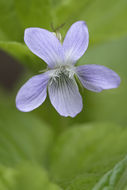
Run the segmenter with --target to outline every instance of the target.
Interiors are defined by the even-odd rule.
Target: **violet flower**
[[[120,83],[120,77],[112,70],[100,65],[89,65],[75,66],[77,60],[84,54],[87,49],[89,41],[89,36],[88,29],[84,21],[78,21],[73,24],[68,31],[64,40],[62,44],[57,37],[51,32],[44,29],[36,28],[29,28],[25,30],[24,40],[29,49],[36,55],[42,59],[47,63],[48,67],[46,72],[35,76],[31,78],[22,86],[17,95],[16,100],[16,105],[19,110],[24,112],[28,112],[33,110],[41,105],[45,101],[47,94],[47,89],[48,91],[49,97],[52,104],[58,113],[63,116],[68,117],[66,116],[74,117],[81,111],[83,106],[82,102],[82,98],[79,92],[78,86],[75,80],[75,76],[77,76],[83,86],[89,90],[96,92],[99,92],[105,89],[117,88]]]

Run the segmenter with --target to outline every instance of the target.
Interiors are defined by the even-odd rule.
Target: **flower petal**
[[[49,74],[47,71],[46,73],[38,75],[35,76],[29,79],[21,88],[18,93],[16,97],[16,106],[20,111],[27,112],[31,111],[38,107],[45,101],[47,94],[47,85],[50,78]]]
[[[50,32],[47,30],[39,28],[29,28],[25,30],[24,39],[25,42],[28,47],[34,54],[38,56],[46,62],[50,68],[52,68],[58,64],[61,64],[59,63],[63,62],[63,48],[61,44],[54,34],[51,32]]]
[[[84,87],[88,89],[89,90],[96,92],[99,92],[105,89],[109,89],[116,88],[119,86],[120,82],[120,78],[115,72],[108,68],[104,66],[98,65],[85,65],[81,66],[78,66],[76,69],[78,77],[82,83]]]
[[[70,28],[67,33],[63,43],[64,50],[65,52],[65,56],[67,61],[72,63],[74,64],[85,52],[88,46],[89,40],[89,36],[88,29],[84,21],[79,21],[75,23],[70,27]]]
[[[74,79],[71,79],[65,75],[62,76],[55,80],[51,81],[51,85],[50,82],[48,87],[49,95],[52,104],[60,115],[67,117],[67,116],[74,117],[80,112],[81,112],[82,108],[82,98],[79,92],[78,87]]]

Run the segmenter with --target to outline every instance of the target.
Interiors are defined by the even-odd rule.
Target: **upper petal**
[[[76,69],[77,74],[84,87],[92,91],[99,92],[105,89],[109,89],[116,88],[119,86],[120,82],[120,77],[112,70],[104,66],[98,65],[85,65],[81,66],[78,66]]]
[[[61,64],[59,63],[63,62],[63,48],[61,44],[54,34],[51,32],[50,32],[47,30],[39,28],[28,28],[25,30],[24,39],[24,40],[29,49],[36,55],[38,56],[46,62],[50,68],[52,68],[58,64]]]
[[[50,85],[50,82],[48,87],[49,95],[52,104],[60,115],[67,117],[67,116],[74,117],[80,112],[81,112],[82,108],[82,98],[79,92],[78,87],[74,79],[70,79],[70,78],[63,75],[64,76],[59,77],[57,80],[53,80]]]
[[[27,112],[31,111],[36,108],[40,106],[44,101],[47,95],[47,85],[50,78],[50,76],[48,72],[46,72],[46,73],[38,75],[35,76],[29,79],[21,88],[18,93],[16,97],[16,106],[20,111]]]
[[[77,22],[76,22],[72,25],[68,31],[64,40],[63,45],[65,53],[65,57],[67,61],[72,63],[74,64],[85,52],[88,46],[89,40],[89,36],[88,29],[84,21],[79,21]]]

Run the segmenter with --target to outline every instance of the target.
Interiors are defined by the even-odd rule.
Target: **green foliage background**
[[[127,103],[126,99],[127,95],[127,6],[127,0],[32,0],[0,0],[0,48],[8,53],[20,62],[27,69],[27,73],[18,81],[13,92],[8,95],[1,87],[0,100],[0,190],[82,190],[127,190],[127,110],[126,112]],[[84,105],[83,111],[75,118],[64,118],[58,115],[50,103],[49,99],[39,108],[30,113],[22,113],[17,110],[15,106],[15,97],[18,90],[27,79],[41,70],[47,65],[28,50],[23,40],[24,36],[24,29],[28,27],[42,27],[51,30],[50,24],[53,23],[56,28],[65,22],[65,26],[61,30],[63,37],[71,24],[78,20],[85,20],[88,26],[90,37],[89,48],[83,57],[78,61],[77,65],[88,64],[98,64],[107,66],[117,72],[121,76],[121,86],[117,89],[97,93],[89,92],[85,89],[81,92],[83,97]]]

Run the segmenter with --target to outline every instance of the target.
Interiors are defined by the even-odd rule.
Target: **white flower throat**
[[[75,73],[75,67],[72,65],[65,65],[57,67],[53,69],[52,69],[50,74],[51,78],[51,82],[56,81],[63,78],[63,77],[66,78],[71,78],[72,79]]]

